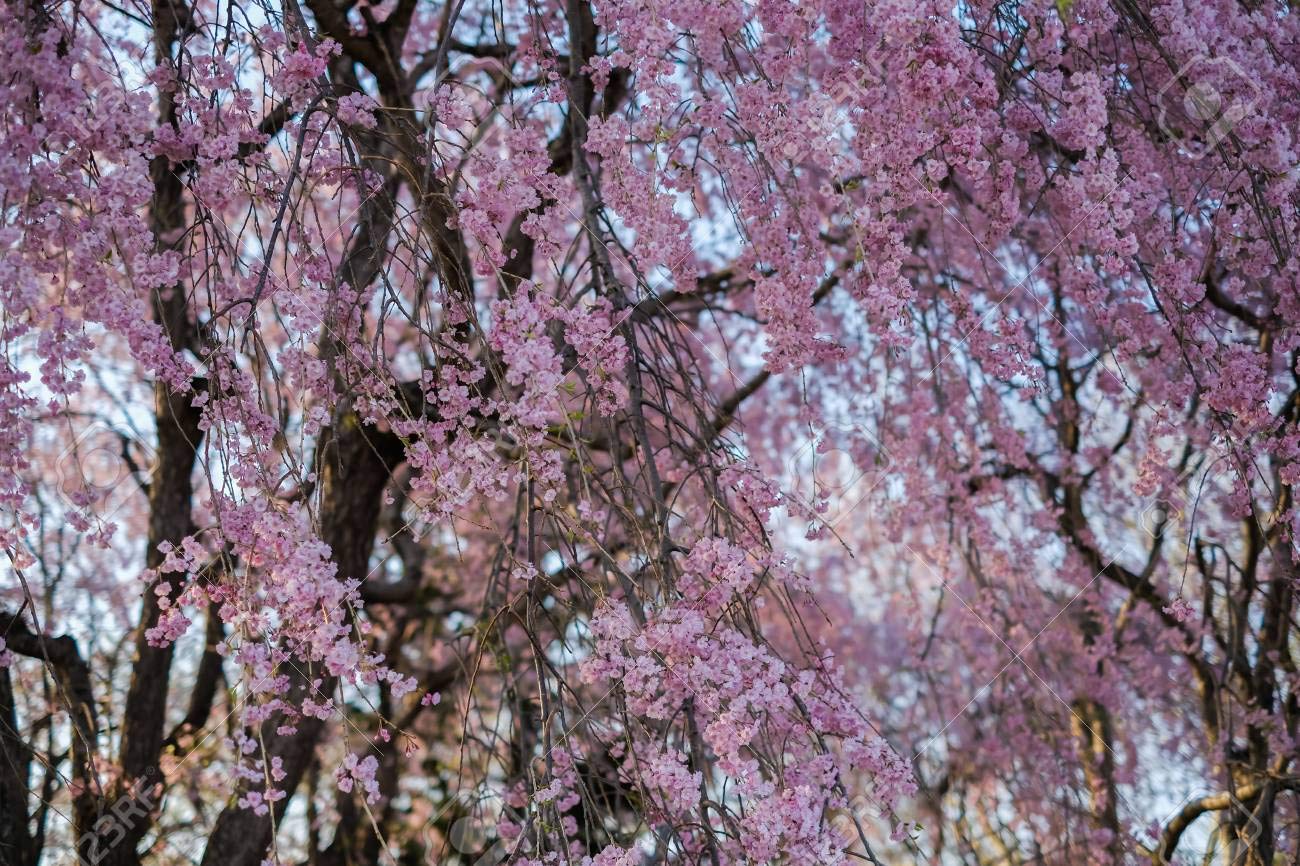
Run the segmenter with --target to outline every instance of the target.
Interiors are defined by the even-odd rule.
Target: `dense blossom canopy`
[[[625,866],[893,863],[1300,863],[1300,685],[1295,483],[1300,479],[1300,101],[1300,18],[1278,0],[448,0],[0,0],[0,786],[0,865]]]

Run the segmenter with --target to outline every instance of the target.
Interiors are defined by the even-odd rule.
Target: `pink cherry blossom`
[[[159,866],[412,861],[554,866],[963,863],[1293,862],[1300,853],[1296,644],[1300,458],[1300,110],[1300,20],[1287,4],[1170,0],[919,0],[679,0],[102,4],[0,1],[0,863]]]

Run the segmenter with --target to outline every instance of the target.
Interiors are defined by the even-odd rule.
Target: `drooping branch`
[[[1185,804],[1163,829],[1158,846],[1149,855],[1154,863],[1160,866],[1174,862],[1174,856],[1183,835],[1196,820],[1207,813],[1231,809],[1248,808],[1260,795],[1266,785],[1272,785],[1279,790],[1300,790],[1300,779],[1290,778],[1265,782],[1254,782],[1231,791],[1220,792],[1195,799]]]
[[[100,856],[90,831],[100,811],[102,792],[98,783],[94,761],[98,751],[99,726],[90,668],[76,639],[68,635],[50,636],[29,628],[20,615],[0,611],[0,631],[10,652],[41,661],[52,674],[55,685],[54,694],[67,713],[71,724],[71,746],[74,777],[81,789],[74,799],[74,828],[80,831],[77,838],[78,852],[83,856]],[[21,757],[6,751],[3,757],[7,760]],[[26,798],[28,789],[24,786],[16,795]]]

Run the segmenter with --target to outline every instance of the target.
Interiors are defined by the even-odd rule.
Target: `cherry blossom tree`
[[[1288,3],[1235,0],[1035,0],[953,3],[820,0],[417,1],[413,0],[0,0],[0,754],[0,864],[415,866],[1207,863],[1300,863],[1300,696],[1295,485],[1300,476],[1300,267],[1297,263],[1300,24]]]

